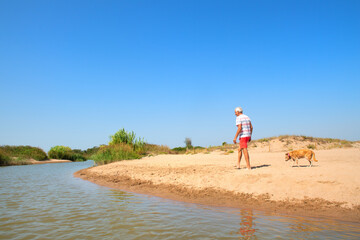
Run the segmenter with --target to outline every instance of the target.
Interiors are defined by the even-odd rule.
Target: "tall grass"
[[[132,146],[130,144],[120,143],[118,144],[114,144],[106,146],[101,146],[97,152],[90,157],[93,160],[99,165],[106,164],[117,161],[121,160],[138,159],[140,158],[143,152],[138,151],[134,151]]]
[[[127,132],[124,128],[118,131],[113,135],[110,136],[109,145],[103,145],[98,149],[94,149],[95,153],[90,156],[90,159],[94,160],[98,164],[107,164],[116,161],[132,159],[137,159],[145,155],[148,149],[154,149],[154,147],[147,146],[144,140],[140,138],[136,138],[136,134],[132,131]]]
[[[5,154],[10,157],[24,159],[33,159],[41,161],[43,160],[47,160],[49,158],[48,157],[45,152],[41,149],[36,147],[26,146],[11,146],[5,145],[7,146],[0,146],[0,148],[4,154],[5,152]]]
[[[136,138],[136,134],[133,131],[129,132],[131,131],[127,132],[124,128],[122,129],[121,129],[113,135],[110,136],[110,140],[109,145],[125,144],[130,145],[133,147],[133,150],[138,150],[143,148],[145,144],[145,143],[144,139],[138,138]]]

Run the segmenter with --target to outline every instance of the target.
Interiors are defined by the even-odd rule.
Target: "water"
[[[235,209],[214,207],[178,202],[140,194],[135,194],[99,186],[89,182],[73,177],[74,172],[92,165],[92,161],[78,163],[61,163],[37,165],[2,167],[0,171],[0,239],[360,239],[360,224],[322,219],[287,216],[278,216],[248,209]]]

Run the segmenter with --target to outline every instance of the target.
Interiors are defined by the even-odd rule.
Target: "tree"
[[[191,139],[189,138],[185,138],[186,149],[187,148],[193,148]]]

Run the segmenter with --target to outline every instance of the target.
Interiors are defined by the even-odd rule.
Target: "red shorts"
[[[240,139],[240,148],[247,148],[247,146],[248,148],[247,143],[250,141],[251,137],[243,137],[241,138]]]

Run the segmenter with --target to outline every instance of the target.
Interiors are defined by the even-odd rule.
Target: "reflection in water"
[[[256,229],[254,228],[256,224],[254,222],[254,217],[253,210],[242,210],[240,211],[241,217],[240,228],[238,232],[240,234],[243,236],[243,239],[250,239],[255,236]]]
[[[321,231],[322,228],[319,227],[315,221],[313,221],[298,217],[292,221],[289,222],[289,228],[295,233],[303,233],[301,234],[305,237],[309,237],[313,232]],[[326,225],[330,227],[332,225]]]
[[[143,195],[130,193],[99,186],[72,176],[74,172],[93,165],[91,161],[81,163],[64,163],[8,167],[0,168],[0,239],[232,239],[236,238],[247,239],[360,239],[360,224],[326,220],[285,216],[274,216],[256,211],[213,207],[179,202]]]
[[[134,194],[129,193],[127,192],[111,189],[110,190],[108,194],[111,198],[113,202],[117,202],[123,204],[125,204],[132,201],[133,199]]]

